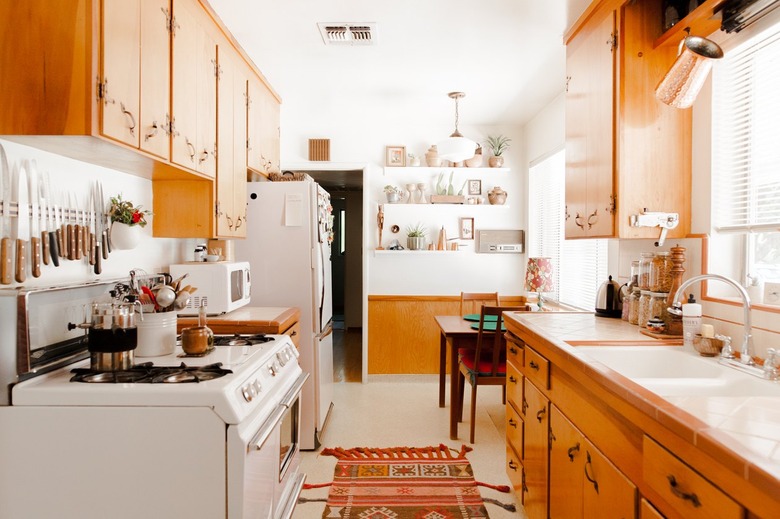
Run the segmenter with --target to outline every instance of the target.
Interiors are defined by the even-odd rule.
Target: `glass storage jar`
[[[631,324],[638,324],[639,312],[639,301],[641,293],[638,287],[635,287],[630,294],[629,307],[628,322]]]
[[[667,311],[667,299],[669,294],[665,292],[651,292],[650,295],[648,319],[656,317],[666,322],[668,318]]]
[[[624,285],[620,290],[626,289],[622,300],[621,319],[628,322],[629,317],[631,302],[633,295],[633,290],[629,289]]]
[[[651,261],[649,284],[649,289],[653,292],[669,292],[672,284],[672,279],[671,270],[673,266],[669,252],[657,252]]]
[[[638,310],[638,319],[637,323],[640,327],[644,328],[647,322],[651,316],[650,313],[650,308],[651,292],[647,290],[641,290],[640,294]]]
[[[650,284],[650,275],[652,260],[655,255],[653,252],[643,252],[640,254],[639,267],[639,278],[638,285],[641,290],[649,290]]]

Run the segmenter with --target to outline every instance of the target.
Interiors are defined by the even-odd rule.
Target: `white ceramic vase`
[[[111,228],[111,242],[112,248],[123,250],[127,250],[134,249],[140,241],[141,237],[141,226],[137,225],[130,225],[119,222],[113,222]]]

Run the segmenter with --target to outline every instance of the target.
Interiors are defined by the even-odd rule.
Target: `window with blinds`
[[[746,246],[742,276],[748,284],[755,284],[760,280],[774,280],[780,278],[780,181],[780,141],[777,130],[780,113],[780,97],[777,92],[780,81],[780,24],[775,23],[766,30],[736,39],[726,50],[726,56],[713,65],[712,148],[713,227],[716,234],[743,234]]]
[[[591,311],[594,307],[596,294],[600,283],[607,278],[607,240],[564,240],[564,218],[565,152],[562,150],[531,165],[529,176],[529,208],[528,257],[542,256],[551,258],[554,266],[555,294],[545,294],[545,297],[554,298],[565,304]]]

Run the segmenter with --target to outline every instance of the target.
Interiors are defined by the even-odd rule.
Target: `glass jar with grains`
[[[669,252],[657,252],[651,261],[649,284],[649,290],[656,292],[669,292],[672,284],[672,277],[671,273],[672,265],[671,257]]]
[[[648,319],[656,317],[666,322],[668,320],[667,307],[667,303],[668,293],[660,292],[650,292],[649,311]]]
[[[655,255],[653,252],[643,252],[640,254],[639,267],[639,272],[638,285],[641,290],[649,290],[650,282],[650,275],[652,260]]]
[[[640,296],[638,306],[638,318],[637,323],[640,327],[644,328],[647,322],[651,316],[650,313],[650,308],[651,292],[647,290],[640,291]]]
[[[640,291],[638,287],[635,287],[632,291],[629,298],[628,307],[629,305],[628,322],[631,324],[638,324],[639,312],[639,307]],[[624,306],[626,303],[624,300]]]

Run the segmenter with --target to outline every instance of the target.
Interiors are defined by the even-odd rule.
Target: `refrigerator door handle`
[[[333,333],[333,327],[332,320],[327,323],[327,324],[325,328],[319,336],[320,341],[321,341],[329,335]]]

